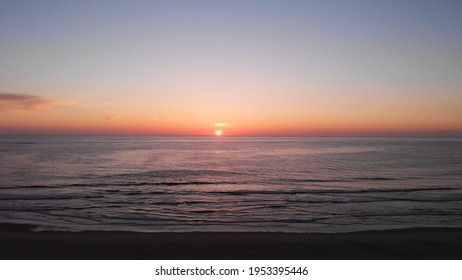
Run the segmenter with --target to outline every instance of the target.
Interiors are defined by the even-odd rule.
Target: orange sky
[[[429,135],[438,136],[457,135],[462,129],[462,118],[459,109],[460,100],[457,96],[447,100],[435,100],[430,93],[426,99],[415,100],[409,96],[401,98],[397,103],[393,98],[382,98],[377,101],[366,99],[355,99],[353,93],[350,98],[332,101],[328,98],[310,97],[303,96],[298,100],[286,100],[282,98],[275,100],[262,99],[228,100],[228,104],[214,101],[200,105],[200,100],[194,101],[179,102],[171,108],[166,106],[151,113],[151,106],[155,107],[155,103],[137,104],[93,104],[80,100],[49,100],[45,98],[30,108],[20,106],[18,101],[9,101],[8,108],[1,111],[0,127],[3,134],[15,133],[44,134],[143,134],[166,135],[213,135],[216,129],[222,130],[224,135],[320,135],[370,136],[393,135]],[[335,95],[335,93],[325,92],[319,96],[327,97]],[[28,104],[34,104],[32,96],[25,96],[31,100]]]

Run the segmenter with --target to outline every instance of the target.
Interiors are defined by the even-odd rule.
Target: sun
[[[216,130],[215,133],[216,136],[221,136],[222,135],[222,131],[220,130]]]

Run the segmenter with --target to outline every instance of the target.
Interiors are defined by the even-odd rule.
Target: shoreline
[[[390,259],[408,260],[433,259],[462,259],[462,228],[414,228],[342,233],[289,233],[267,232],[193,232],[149,233],[114,231],[94,231],[72,232],[44,231],[36,232],[30,231],[36,226],[23,224],[4,224],[0,225],[0,259],[6,260],[25,259],[72,259],[125,259],[130,260],[153,259],[266,259],[318,259],[322,260],[365,259],[383,260]]]

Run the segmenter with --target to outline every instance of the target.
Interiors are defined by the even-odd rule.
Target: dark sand
[[[261,233],[236,233],[224,232],[220,233],[204,232],[182,233],[146,233],[124,232],[31,232],[32,226],[9,224],[0,224],[0,259],[163,259],[353,259],[462,259],[462,228],[423,228],[331,234]]]

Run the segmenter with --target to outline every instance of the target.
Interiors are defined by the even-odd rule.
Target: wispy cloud
[[[213,125],[216,127],[223,127],[221,128],[225,127],[229,127],[230,125],[229,123],[225,122],[218,122]]]
[[[69,105],[74,103],[68,100],[52,99],[36,95],[24,94],[2,93],[0,91],[0,112],[15,111],[23,110],[28,111],[38,111],[61,105]]]
[[[120,115],[112,114],[104,114],[103,117],[104,120],[110,121],[115,120],[120,117]]]

